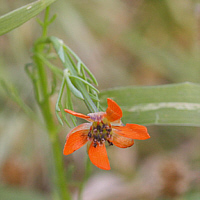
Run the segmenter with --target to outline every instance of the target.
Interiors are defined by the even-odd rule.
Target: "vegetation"
[[[26,0],[13,2],[4,0],[0,9],[0,79],[1,83],[0,92],[0,169],[0,195],[2,199],[27,199],[85,199],[89,200],[116,199],[136,199],[161,200],[172,199],[195,200],[200,198],[199,188],[200,184],[199,175],[200,163],[199,134],[200,128],[200,88],[199,31],[200,16],[199,5],[197,1],[189,1],[185,2],[176,0],[150,1],[122,1],[118,0],[102,1],[67,1],[45,0],[30,2]],[[111,171],[104,171],[93,166],[85,153],[86,149],[82,148],[71,155],[63,156],[63,149],[67,134],[74,127],[82,123],[64,112],[64,108],[85,114],[100,111],[105,111],[107,98],[114,99],[120,106],[123,112],[123,124],[132,123],[146,125],[151,138],[144,141],[136,141],[133,147],[125,149],[120,149],[113,147],[107,147],[111,167]]]

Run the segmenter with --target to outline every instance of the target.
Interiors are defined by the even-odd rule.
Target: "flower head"
[[[144,140],[150,138],[150,137],[145,126],[134,124],[127,124],[124,126],[121,121],[122,115],[122,111],[116,102],[108,98],[107,101],[108,107],[105,112],[90,113],[86,115],[69,110],[65,108],[65,112],[86,120],[90,123],[84,123],[78,126],[71,130],[67,137],[63,152],[65,156],[66,155],[70,154],[80,148],[88,142],[88,154],[91,161],[94,165],[100,168],[105,170],[109,170],[110,166],[107,154],[105,143],[107,141],[109,145],[114,145],[121,148],[126,148],[132,146],[134,143],[134,139]]]

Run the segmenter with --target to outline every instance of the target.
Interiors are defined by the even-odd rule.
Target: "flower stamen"
[[[109,145],[112,145],[110,141],[109,143],[108,139],[110,139],[112,135],[112,131],[111,124],[106,121],[108,120],[103,120],[99,121],[95,121],[93,122],[91,128],[90,126],[90,130],[88,134],[88,140],[93,141],[93,145],[96,149],[97,145],[101,146],[106,140],[107,142],[108,140]]]

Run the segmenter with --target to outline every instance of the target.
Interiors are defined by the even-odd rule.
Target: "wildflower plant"
[[[91,112],[97,111],[99,106],[98,91],[93,84],[97,86],[97,81],[91,72],[76,54],[60,39],[54,36],[48,37],[47,34],[47,27],[54,21],[55,17],[54,15],[49,21],[49,6],[45,12],[44,22],[39,21],[39,23],[43,29],[42,37],[37,40],[34,45],[32,51],[33,62],[28,64],[26,67],[26,71],[32,81],[34,89],[35,97],[43,115],[52,144],[54,154],[56,173],[57,171],[57,187],[62,198],[63,199],[69,199],[69,193],[66,189],[67,185],[64,173],[62,156],[58,138],[58,131],[59,129],[53,119],[50,109],[50,96],[56,93],[57,79],[61,79],[61,83],[55,108],[55,111],[57,118],[61,125],[63,125],[63,119],[69,127],[71,125],[65,115],[64,108],[67,108],[73,110],[72,93],[77,98],[83,101]],[[51,62],[56,57],[61,61],[63,70],[62,70]],[[52,76],[50,92],[48,86],[49,81],[46,68],[50,69]],[[76,126],[76,119],[72,116],[72,121]],[[55,52],[52,57],[52,46]]]
[[[68,47],[62,40],[54,36],[48,36],[48,27],[56,20],[56,15],[50,18],[50,9],[49,5],[56,0],[45,0],[34,2],[0,18],[0,35],[4,34],[19,26],[33,17],[46,8],[44,17],[44,21],[37,20],[42,28],[42,36],[35,41],[31,50],[32,59],[30,63],[26,64],[25,70],[32,83],[34,95],[35,99],[42,114],[43,123],[38,117],[32,108],[24,102],[15,86],[1,78],[1,85],[5,90],[10,98],[18,104],[29,117],[47,130],[52,149],[54,170],[52,177],[56,189],[55,192],[56,199],[71,200],[71,195],[69,188],[69,180],[66,176],[66,171],[63,160],[63,154],[68,155],[77,150],[87,143],[89,159],[87,159],[83,180],[78,184],[79,188],[79,193],[78,197],[80,200],[84,185],[90,174],[91,168],[90,161],[99,168],[109,170],[110,166],[106,151],[105,144],[112,145],[122,148],[126,148],[133,145],[135,139],[144,140],[150,137],[145,126],[136,124],[176,125],[199,126],[200,116],[199,112],[200,108],[199,95],[200,88],[199,84],[185,83],[169,85],[146,87],[129,87],[106,90],[99,93],[97,88],[98,84],[96,78],[89,69],[76,54],[73,50]],[[88,115],[82,114],[74,111],[74,97],[84,102],[89,111]],[[61,127],[65,122],[71,129],[67,135],[64,147],[60,144],[59,134]],[[50,102],[51,97],[56,94],[57,100],[52,111]],[[88,123],[76,125],[76,117],[86,120]],[[66,113],[70,114],[71,120],[74,123],[72,128]],[[128,123],[124,125],[121,120],[122,116],[122,109],[124,115],[122,120]],[[55,112],[57,120],[53,118]],[[19,20],[20,16],[22,20]]]
[[[45,12],[44,21],[37,20],[42,28],[42,36],[36,40],[31,51],[32,53],[32,62],[25,65],[25,70],[31,81],[33,86],[34,95],[37,103],[41,111],[50,140],[52,147],[55,166],[55,172],[56,176],[53,175],[52,178],[55,179],[55,183],[58,193],[60,199],[71,199],[67,186],[68,184],[65,175],[64,165],[62,155],[62,147],[60,143],[58,135],[60,129],[56,122],[53,118],[53,114],[50,107],[50,99],[53,94],[58,93],[58,97],[55,106],[55,111],[57,118],[61,125],[63,125],[63,120],[70,127],[70,123],[65,114],[64,109],[65,108],[73,110],[72,93],[74,97],[83,100],[90,112],[97,112],[99,108],[98,88],[94,87],[98,85],[97,81],[92,73],[77,55],[60,39],[54,36],[48,37],[47,33],[48,31],[48,26],[56,19],[56,15],[55,15],[49,19],[49,15],[50,7],[47,7]],[[15,87],[2,80],[1,81],[3,86],[7,92],[7,93],[25,112],[29,116],[41,124],[34,112],[26,105],[20,97]],[[62,69],[53,63],[54,59],[59,59],[62,64]],[[76,118],[71,115],[71,119],[74,125],[76,125]],[[57,86],[59,81],[61,82],[59,91],[57,91]],[[84,187],[81,183],[80,188]],[[50,80],[49,72],[52,78]],[[88,165],[87,169],[89,169]]]

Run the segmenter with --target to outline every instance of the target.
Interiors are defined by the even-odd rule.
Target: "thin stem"
[[[49,22],[49,17],[50,7],[48,6],[45,11],[45,13],[43,27],[42,37],[45,38],[43,37],[47,37],[47,33]]]
[[[87,157],[86,164],[84,177],[82,182],[80,183],[78,196],[78,200],[81,200],[82,198],[82,194],[85,184],[87,181],[91,173],[91,162],[88,156]]]

